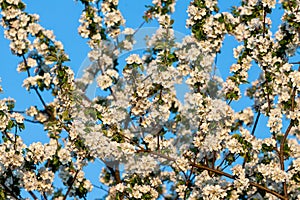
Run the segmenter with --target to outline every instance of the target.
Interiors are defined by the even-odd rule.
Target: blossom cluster
[[[73,70],[65,64],[69,59],[61,42],[56,40],[53,31],[47,30],[40,25],[38,15],[25,12],[26,5],[20,0],[0,0],[0,5],[5,37],[10,41],[10,50],[22,59],[16,70],[27,74],[22,86],[27,90],[35,93],[42,106],[31,105],[24,111],[15,110],[15,100],[7,98],[0,100],[0,129],[2,136],[0,144],[0,196],[7,199],[21,199],[25,190],[35,200],[39,194],[45,199],[86,198],[88,193],[92,191],[93,185],[106,190],[106,199],[244,199],[248,198],[265,199],[299,199],[300,171],[300,98],[300,72],[296,68],[299,63],[292,63],[289,57],[296,56],[300,43],[300,21],[299,0],[281,0],[283,12],[282,23],[274,35],[271,30],[272,22],[270,15],[277,4],[275,0],[244,0],[230,12],[220,12],[217,0],[192,0],[187,8],[188,18],[185,26],[192,31],[180,42],[176,42],[176,34],[173,28],[174,22],[171,15],[175,10],[175,0],[153,0],[145,12],[144,21],[157,20],[159,26],[156,32],[146,39],[146,52],[130,54],[123,63],[119,61],[120,52],[131,50],[135,42],[134,36],[138,29],[127,28],[117,0],[80,0],[84,7],[79,22],[78,32],[87,42],[91,49],[88,55],[91,63],[85,70],[82,77],[75,81]],[[216,74],[216,59],[228,34],[240,43],[233,50],[233,57],[237,60],[229,68],[230,74],[224,82]],[[47,141],[27,144],[19,134],[25,128],[26,122],[42,125],[48,137]],[[94,184],[86,178],[84,167],[98,159],[104,164],[98,182]],[[88,87],[95,79],[100,95],[91,100],[84,95]],[[179,100],[175,84],[186,84],[189,89],[183,101]],[[255,67],[262,73],[250,84],[249,71]],[[233,104],[242,106],[245,95],[251,99],[251,106],[237,109]],[[48,103],[42,98],[45,90],[50,91],[54,96]],[[249,86],[243,95],[243,86]],[[61,184],[56,185],[55,179],[59,179]]]

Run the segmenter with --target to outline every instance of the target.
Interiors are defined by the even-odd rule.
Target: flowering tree
[[[153,0],[152,4],[147,6],[144,17],[146,23],[156,19],[159,23],[158,31],[147,40],[147,48],[142,55],[132,54],[127,57],[124,65],[118,62],[120,52],[132,49],[137,31],[127,27],[118,6],[118,0],[80,0],[83,6],[78,33],[87,40],[91,50],[89,54],[91,65],[86,68],[82,77],[75,81],[73,70],[65,64],[69,59],[61,42],[56,40],[54,34],[40,25],[38,15],[28,13],[22,0],[0,0],[5,37],[10,40],[11,52],[22,59],[16,70],[28,74],[23,84],[24,88],[35,93],[44,107],[29,105],[26,112],[14,110],[15,102],[12,98],[0,100],[0,129],[2,136],[0,147],[0,199],[21,199],[28,195],[34,199],[51,199],[84,198],[95,186],[103,189],[99,194],[105,191],[106,199],[300,199],[300,97],[300,77],[299,62],[293,63],[289,59],[294,56],[300,44],[300,0],[280,0],[283,11],[282,22],[274,36],[270,29],[272,21],[268,17],[276,5],[276,0],[242,0],[239,6],[233,7],[231,12],[220,12],[217,0],[193,0],[187,9],[188,15],[186,26],[192,32],[179,43],[175,42],[172,14],[175,10],[175,0]],[[232,35],[240,44],[233,51],[237,62],[230,67],[231,75],[224,81],[214,73],[216,57],[220,52],[225,35]],[[42,124],[49,139],[46,143],[38,142],[26,146],[19,134],[25,128],[27,123]],[[84,168],[97,158],[104,163],[99,183],[92,183],[85,177]],[[243,95],[241,85],[249,85],[248,72],[251,67],[260,69],[261,73]],[[95,78],[101,94],[91,101],[84,93]],[[176,94],[175,85],[183,82],[190,86],[184,102],[179,101]],[[240,98],[246,95],[253,101],[252,106],[238,110],[231,108],[232,103],[244,105]],[[267,119],[265,137],[256,130],[258,122],[262,118]],[[52,93],[54,99],[47,103],[42,96],[46,90]],[[59,178],[63,186],[54,181],[55,177]]]

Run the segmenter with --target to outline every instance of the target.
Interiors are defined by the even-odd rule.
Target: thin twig
[[[266,21],[265,23],[266,19],[266,14],[265,7],[263,7],[263,16],[264,14],[263,23],[263,37],[265,37],[266,27]]]
[[[42,193],[44,200],[48,200],[48,199],[45,192]]]
[[[32,191],[28,191],[28,192],[32,197],[34,200],[38,200],[38,198]]]
[[[32,87],[35,91],[44,107],[46,108],[47,106],[41,95],[38,90],[37,87],[33,86]],[[31,77],[29,70],[29,67],[26,59],[23,53],[22,57],[27,70],[27,73],[28,77]]]
[[[292,62],[288,64],[300,64],[300,61],[296,62]]]
[[[102,186],[98,186],[94,184],[93,183],[93,187],[100,189],[106,192],[110,192],[108,190],[103,188]]]
[[[71,183],[63,199],[64,200],[66,200],[67,197],[70,192],[75,181],[80,170],[77,170]]]
[[[146,22],[144,20],[134,32],[133,35],[135,35],[142,27]]]
[[[261,114],[259,110],[258,113],[259,114],[257,114],[255,122],[253,128],[251,132],[251,135],[254,135],[258,122]]]
[[[16,113],[25,114],[27,112],[25,111],[20,111],[12,110],[7,111],[10,113]]]
[[[228,105],[230,105],[233,99],[231,98],[227,104]]]
[[[23,120],[31,123],[36,123],[43,124],[41,122],[33,120],[27,119],[25,119]]]

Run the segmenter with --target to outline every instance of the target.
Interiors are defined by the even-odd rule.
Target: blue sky
[[[83,7],[81,4],[71,0],[45,0],[41,1],[31,0],[24,1],[28,5],[26,10],[30,13],[36,13],[40,15],[41,25],[48,29],[53,30],[57,39],[63,42],[65,49],[71,60],[67,64],[77,73],[79,69],[86,57],[90,49],[86,43],[88,41],[83,39],[77,34],[78,21]],[[5,94],[0,94],[0,98],[11,97],[17,100],[16,110],[23,110],[30,104],[41,106],[40,102],[37,101],[37,97],[34,92],[30,93],[23,88],[21,86],[26,75],[25,73],[19,73],[16,71],[17,65],[21,59],[11,54],[9,47],[9,41],[3,38],[3,28],[0,32],[0,68],[0,76],[2,80],[2,84]],[[120,8],[126,20],[126,26],[136,28],[143,22],[142,17],[145,9],[144,5],[152,2],[149,0],[142,1],[140,0],[120,0]],[[217,66],[224,80],[229,74],[229,66],[236,61],[233,56],[232,49],[238,45],[232,37],[226,37],[222,51],[218,58]],[[175,19],[174,30],[188,35],[189,31],[185,29],[186,9],[189,1],[185,0],[178,0],[175,13],[172,17]],[[37,125],[32,126],[30,125],[26,131],[20,134],[28,144],[38,141],[45,141],[46,137],[41,126]],[[87,176],[91,179],[93,183],[97,183],[101,165],[97,160],[88,170]],[[272,17],[273,21],[273,30],[276,29],[280,22],[281,11],[277,8],[273,13]],[[222,11],[227,11],[230,6],[238,1],[233,0],[220,0],[220,6]],[[93,193],[87,199],[93,199],[100,196],[101,190],[95,188]],[[239,110],[250,103],[247,99],[244,99],[242,104],[235,105],[235,109]],[[258,74],[258,69],[252,69],[250,75],[253,75],[253,79],[257,78]],[[153,24],[145,25],[151,27],[158,25],[154,22]]]

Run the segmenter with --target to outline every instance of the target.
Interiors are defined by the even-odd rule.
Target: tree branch
[[[284,156],[284,148],[286,140],[290,131],[293,126],[294,122],[292,121],[291,121],[284,135],[284,136],[281,141],[280,146],[279,156],[281,169],[282,170],[284,171],[284,159],[285,161]],[[287,197],[288,197],[287,188],[287,184],[285,180],[283,184],[284,196]]]
[[[111,162],[113,163],[113,167],[110,166],[110,163],[103,161],[106,165],[108,169],[109,169],[115,180],[117,184],[121,183],[122,182],[121,179],[119,168],[118,163],[115,163],[115,161]]]
[[[219,175],[224,176],[231,179],[235,180],[238,179],[234,176],[225,172],[221,171],[217,169],[213,169],[209,167],[191,162],[189,162],[190,166],[194,167],[199,169],[206,170],[215,174]],[[261,185],[257,183],[253,182],[250,181],[249,183],[250,185],[262,190],[275,196],[283,200],[288,200],[288,198],[284,196],[283,196],[275,191]],[[138,151],[137,149],[137,153],[147,153],[158,156],[159,157],[164,158],[170,161],[176,162],[177,159],[170,157],[161,153],[143,149],[139,149]]]
[[[282,170],[284,171],[285,170],[284,161],[285,160],[284,155],[284,147],[288,136],[290,131],[294,124],[294,122],[295,121],[291,120],[289,125],[282,139],[280,144],[279,157],[281,169]],[[291,97],[292,102],[291,103],[291,111],[293,112],[295,107],[295,103],[296,87],[294,87]],[[287,197],[288,197],[287,185],[286,180],[283,183],[284,196]],[[298,69],[299,72],[300,68],[300,66]]]

